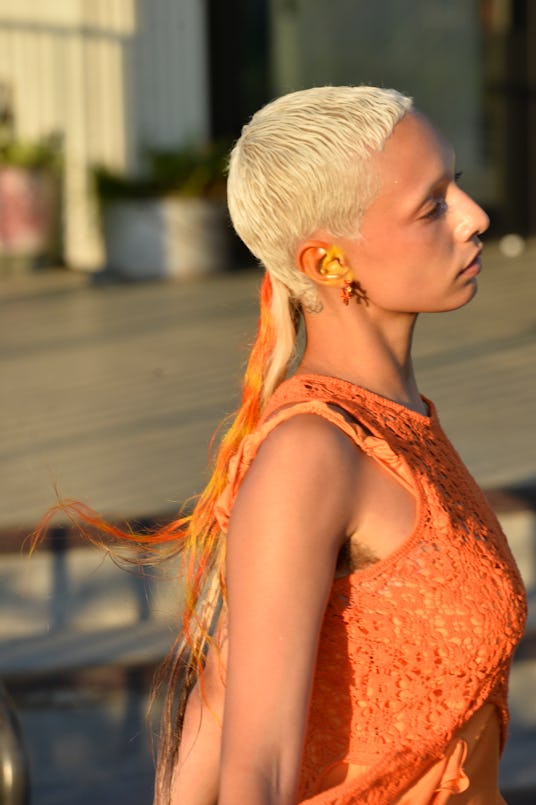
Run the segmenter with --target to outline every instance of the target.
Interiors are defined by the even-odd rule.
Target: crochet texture
[[[356,802],[380,805],[391,802],[434,762],[441,759],[457,731],[487,701],[498,708],[503,746],[507,727],[507,681],[513,651],[523,633],[526,616],[526,600],[522,581],[502,530],[485,497],[441,429],[433,403],[427,400],[430,416],[424,416],[343,380],[314,375],[298,375],[281,385],[270,400],[257,431],[245,439],[230,464],[228,485],[217,506],[217,517],[224,532],[238,488],[264,438],[279,423],[298,413],[320,415],[344,431],[360,449],[380,463],[415,495],[418,511],[413,531],[401,547],[386,558],[334,581],[322,626],[300,781],[299,800],[319,805],[349,805]],[[368,772],[319,794],[322,776],[342,762],[366,766]],[[330,406],[335,405],[352,416],[352,424]]]

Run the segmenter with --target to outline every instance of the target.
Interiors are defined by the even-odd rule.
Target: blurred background
[[[489,496],[512,543],[529,592],[532,620],[513,669],[512,738],[502,769],[511,804],[536,801],[536,646],[533,605],[536,587],[536,443],[533,419],[536,408],[534,294],[536,290],[536,4],[531,0],[375,0],[89,0],[0,0],[0,408],[0,473],[3,502],[0,512],[0,676],[8,690],[1,700],[17,714],[22,734],[0,737],[0,802],[41,804],[151,802],[152,760],[143,718],[152,672],[171,644],[179,616],[181,590],[171,568],[128,575],[83,543],[75,530],[61,522],[31,560],[23,552],[24,539],[59,493],[85,500],[109,518],[147,523],[171,516],[205,479],[210,433],[237,402],[240,376],[255,327],[259,270],[232,233],[225,209],[224,155],[256,108],[281,93],[319,84],[374,84],[394,87],[411,96],[453,143],[464,188],[486,208],[491,218],[481,290],[473,305],[446,317],[424,318],[416,341],[416,362],[422,390],[437,402],[447,431]],[[13,769],[30,784],[9,782]]]
[[[178,151],[180,147],[234,138],[250,115],[274,95],[317,84],[366,83],[393,86],[411,95],[455,144],[466,186],[492,213],[494,233],[515,231],[524,236],[536,229],[536,116],[533,90],[536,70],[534,4],[528,0],[423,0],[358,3],[348,0],[227,0],[156,0],[1,0],[0,9],[0,117],[3,145],[2,165],[40,158],[42,168],[62,157],[62,214],[55,254],[76,270],[101,267],[106,257],[100,218],[97,214],[93,168],[101,165],[133,177],[143,173],[145,152],[150,149]],[[5,250],[13,234],[12,214],[4,212],[0,235]],[[2,174],[2,208],[8,206],[9,181]]]

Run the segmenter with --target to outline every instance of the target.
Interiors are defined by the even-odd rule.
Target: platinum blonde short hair
[[[363,86],[323,86],[297,91],[278,98],[260,109],[244,128],[230,155],[228,182],[228,205],[234,228],[253,254],[262,262],[273,280],[278,280],[286,287],[289,297],[307,307],[315,304],[316,292],[311,281],[296,268],[296,254],[300,244],[320,228],[337,237],[357,234],[361,216],[379,188],[369,156],[380,150],[398,122],[412,106],[412,100],[394,90]]]

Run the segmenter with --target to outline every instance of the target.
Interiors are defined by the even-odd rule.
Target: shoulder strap
[[[255,433],[262,436],[261,441],[280,423],[298,415],[311,414],[319,416],[333,424],[345,433],[354,442],[360,445],[366,435],[366,430],[356,422],[349,422],[337,408],[334,404],[318,400],[306,400],[301,402],[287,403],[265,416]]]
[[[323,399],[315,399],[313,395],[318,391],[317,386],[309,386],[299,378],[293,378],[278,388],[266,406],[259,424],[254,432],[244,438],[237,452],[231,459],[229,463],[227,484],[215,507],[215,515],[222,530],[226,531],[231,510],[241,482],[253,461],[260,446],[269,433],[280,424],[294,416],[302,414],[311,414],[320,416],[340,429],[365,453],[379,463],[413,494],[418,494],[416,480],[403,456],[396,454],[384,438],[373,434],[356,420],[349,422],[341,411],[345,411],[352,416],[343,400],[339,410],[339,401],[327,387],[323,390]]]
[[[248,470],[265,438],[281,423],[295,416],[303,414],[311,414],[320,416],[333,424],[346,434],[356,445],[363,447],[367,434],[358,424],[348,422],[343,415],[339,413],[326,403],[316,400],[310,400],[291,404],[284,404],[271,413],[262,421],[254,432],[244,438],[237,452],[231,459],[229,463],[227,484],[222,494],[215,505],[215,516],[222,530],[226,531],[233,503],[243,478]]]
[[[273,416],[275,412],[285,407],[308,402],[319,402],[329,405],[332,409],[346,412],[354,422],[360,422],[363,427],[365,423],[361,421],[360,414],[364,412],[362,390],[348,382],[327,376],[295,375],[279,385],[269,399],[261,416],[261,424]]]

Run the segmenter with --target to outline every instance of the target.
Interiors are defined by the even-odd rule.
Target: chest
[[[400,497],[394,491],[397,481],[393,466],[383,467],[386,478],[383,501],[377,510],[371,509],[369,523],[395,524],[386,528],[384,538],[371,536],[368,544],[376,548],[373,562],[336,582],[330,605],[345,624],[350,640],[363,645],[373,640],[375,661],[384,650],[387,667],[395,661],[420,673],[427,666],[435,676],[442,666],[450,675],[456,667],[461,674],[470,666],[477,675],[502,664],[522,636],[526,615],[525,591],[516,565],[499,524],[481,491],[446,438],[440,433],[436,436],[395,441],[392,452],[402,457],[398,465],[401,480],[411,479],[413,490],[399,482]]]

